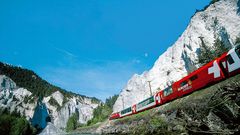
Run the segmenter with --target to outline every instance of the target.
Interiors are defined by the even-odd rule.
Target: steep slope
[[[39,97],[43,97],[43,102],[46,106],[51,117],[51,121],[56,127],[61,128],[65,128],[68,120],[70,116],[77,112],[78,117],[78,123],[85,123],[93,117],[93,111],[101,102],[97,99],[84,96],[68,92],[62,89],[52,85],[47,82],[39,77],[32,71],[12,66],[6,64],[0,63],[0,108],[18,112],[24,116],[28,119],[33,118],[34,110],[37,105],[37,101]]]
[[[166,50],[166,52],[161,55],[155,63],[151,70],[145,72],[141,75],[134,75],[128,82],[125,88],[121,92],[114,106],[114,112],[120,111],[125,107],[130,106],[150,96],[150,94],[148,81],[150,81],[153,93],[157,92],[156,91],[164,89],[172,83],[180,79],[199,67],[196,63],[199,53],[199,48],[203,41],[207,46],[213,46],[214,40],[219,39],[223,41],[227,46],[233,46],[235,43],[237,38],[240,37],[240,17],[239,13],[240,1],[238,0],[221,0],[210,5],[203,11],[198,12],[192,17],[190,22],[186,29],[183,33],[173,45]]]

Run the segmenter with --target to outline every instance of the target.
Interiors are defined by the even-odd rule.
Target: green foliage
[[[213,3],[220,1],[218,0],[211,0],[210,4],[215,4]]]
[[[77,113],[75,113],[68,119],[66,129],[67,133],[68,132],[76,129],[78,125],[78,118]]]
[[[114,104],[118,97],[118,95],[113,95],[115,96],[109,97],[110,98],[106,99],[105,104],[103,104],[99,105],[95,110],[94,108],[93,117],[93,118],[87,122],[88,127],[90,125],[91,125],[95,124],[99,122],[103,122],[104,120],[108,119],[109,115],[112,113],[112,109]]]
[[[91,102],[97,104],[101,101],[100,100],[94,97],[92,97]]]
[[[14,113],[10,114],[6,111],[0,111],[1,112],[0,119],[0,133],[6,135],[29,135],[36,134],[36,129],[30,125],[28,121],[23,117],[18,116],[20,115],[15,115]]]
[[[231,49],[225,46],[223,41],[221,41],[218,37],[214,42],[214,46],[213,47],[214,53],[213,54],[214,58],[220,57],[223,53],[229,51],[227,50]]]
[[[200,38],[202,43],[200,47],[200,53],[198,57],[198,63],[202,64],[203,65],[207,63],[212,60],[214,56],[213,57],[213,52],[212,48],[208,47],[204,42],[202,37]]]
[[[235,42],[236,46],[238,44],[240,44],[240,37],[237,37]]]
[[[202,65],[203,65],[210,62],[211,61],[216,58],[221,56],[224,52],[226,52],[231,48],[228,48],[225,46],[223,41],[221,41],[218,37],[214,42],[213,47],[210,47],[205,44],[202,37],[200,37],[202,44],[200,46],[200,53],[198,57],[198,63]]]
[[[20,118],[16,119],[13,123],[12,129],[11,130],[11,134],[13,135],[17,135],[22,134],[20,133],[26,134],[26,133],[29,128],[29,124],[27,120],[23,118]]]
[[[118,95],[115,95],[111,97],[106,99],[105,104],[107,106],[112,109],[114,104],[115,104],[116,101],[118,97]]]
[[[103,105],[98,106],[96,109],[95,108],[93,114],[94,116],[92,120],[88,121],[87,125],[90,125],[95,124],[99,122],[101,122],[107,119],[111,113],[112,112],[111,108],[107,107],[109,106]]]

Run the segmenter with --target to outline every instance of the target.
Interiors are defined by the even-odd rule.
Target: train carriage
[[[216,59],[203,66],[197,70],[191,73],[187,76],[178,81],[173,84],[173,89],[176,89],[178,94],[178,97],[182,97],[182,96],[190,93],[194,91],[210,85],[220,81],[224,79],[225,77],[225,76],[219,65],[220,58],[219,58],[217,59]],[[224,58],[226,55],[225,53],[222,57]]]

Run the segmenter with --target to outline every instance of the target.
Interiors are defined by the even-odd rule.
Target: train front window
[[[236,47],[236,50],[235,50],[239,58],[240,58],[240,45]]]
[[[169,95],[173,92],[172,87],[169,87],[165,89],[164,92],[164,96],[168,96]]]
[[[234,63],[234,61],[231,55],[228,55],[227,58],[227,60],[230,65]]]

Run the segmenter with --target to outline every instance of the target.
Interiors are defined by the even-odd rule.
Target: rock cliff
[[[49,96],[43,97],[43,103],[45,103],[52,120],[52,123],[58,128],[65,128],[69,117],[74,113],[78,114],[78,118],[79,123],[85,123],[93,117],[93,109],[97,107],[98,103],[97,102],[93,102],[91,98],[85,97],[83,97],[79,95],[71,95],[70,93],[70,96],[64,98],[64,96],[60,91],[56,91]],[[33,118],[34,110],[37,104],[38,97],[34,95],[28,90],[27,89],[18,87],[14,81],[10,78],[5,75],[0,75],[0,108],[3,109],[5,108],[10,110],[11,112],[14,111],[19,112],[21,115],[26,116],[27,119]]]

